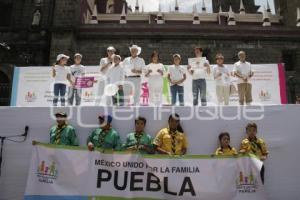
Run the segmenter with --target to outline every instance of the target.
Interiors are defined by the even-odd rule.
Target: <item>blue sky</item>
[[[159,2],[160,2],[162,9],[163,13],[169,11],[170,7],[174,10],[175,0],[139,0],[140,9],[141,8],[143,4],[145,12],[146,11],[157,11],[158,9]],[[199,11],[201,9],[202,1],[203,0],[178,0],[180,9],[180,12],[192,12],[192,8],[194,4],[196,4]],[[208,12],[212,12],[212,1],[210,0],[205,0],[206,5]],[[256,4],[262,6],[261,9],[262,7],[267,5],[267,0],[256,0]],[[273,0],[269,0],[269,1],[273,14],[275,10]],[[136,0],[127,0],[128,3],[134,8]]]

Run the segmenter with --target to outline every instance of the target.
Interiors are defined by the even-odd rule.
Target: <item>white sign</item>
[[[155,156],[147,156],[128,154],[109,154],[97,152],[91,152],[77,148],[58,147],[51,145],[41,144],[34,146],[32,159],[28,177],[25,195],[25,200],[31,200],[58,199],[62,198],[70,200],[74,199],[78,200],[91,199],[132,199],[136,198],[143,199],[178,199],[213,200],[217,199],[228,200],[266,200],[263,186],[260,177],[260,170],[262,166],[262,162],[255,157],[251,156],[246,156],[235,158],[220,158],[208,156],[191,156],[172,158],[165,156],[153,155]]]

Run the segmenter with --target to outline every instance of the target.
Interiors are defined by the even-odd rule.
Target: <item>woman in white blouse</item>
[[[163,64],[159,63],[159,56],[158,52],[154,51],[151,56],[151,62],[150,64],[146,66],[146,75],[144,75],[148,78],[149,92],[150,101],[150,105],[158,106],[160,105],[162,101],[163,83]]]

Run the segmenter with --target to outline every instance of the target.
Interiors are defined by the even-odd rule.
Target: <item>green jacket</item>
[[[127,135],[125,143],[123,145],[123,149],[127,149],[127,148],[139,145],[143,145],[147,147],[152,150],[153,150],[153,139],[149,134],[143,133],[140,137],[139,142],[135,135],[135,132],[132,132]],[[150,153],[143,150],[138,151],[143,154]]]
[[[111,128],[106,134],[103,132],[101,128],[96,128],[98,129],[93,130],[91,134],[88,138],[87,141],[87,145],[89,142],[93,143],[95,148],[100,148],[112,150],[120,150],[121,148],[120,136],[119,136],[118,132]]]
[[[60,133],[57,124],[50,129],[50,143],[53,144],[61,145],[78,146],[79,144],[79,142],[74,128],[70,125],[65,125],[65,127],[61,129]]]

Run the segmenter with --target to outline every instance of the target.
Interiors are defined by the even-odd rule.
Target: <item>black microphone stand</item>
[[[1,143],[0,144],[1,145],[0,150],[0,177],[1,175],[2,164],[3,158],[3,151],[4,141],[7,140],[12,142],[21,143],[25,141],[27,137],[29,128],[27,125],[25,128],[25,132],[23,134],[17,135],[4,136],[0,136]],[[24,139],[20,140],[15,140],[11,138],[22,138],[21,137]]]

